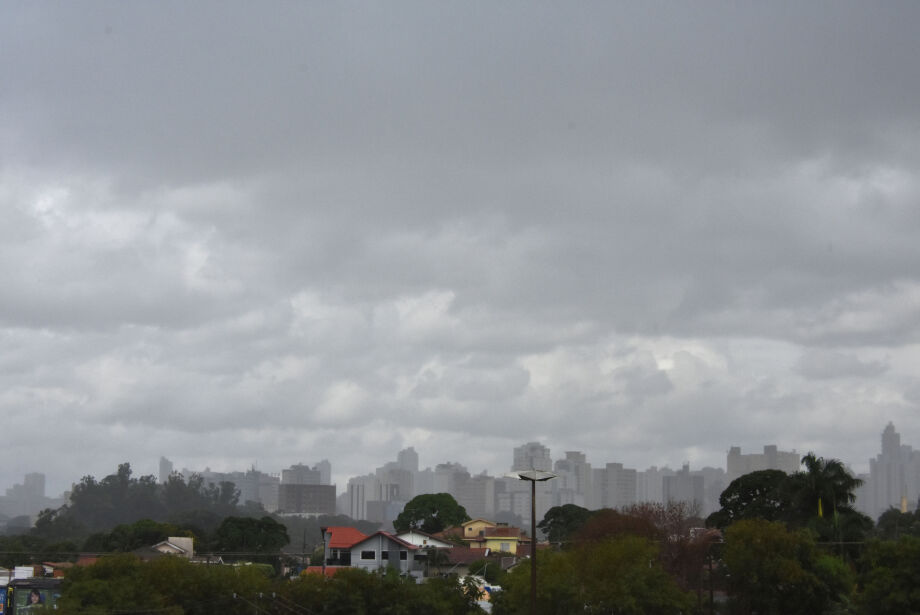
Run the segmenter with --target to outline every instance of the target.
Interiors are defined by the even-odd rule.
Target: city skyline
[[[219,471],[175,467],[173,461],[161,456],[154,479],[163,484],[175,473],[187,480],[196,474],[208,489],[221,488],[227,482],[234,483],[240,504],[255,503],[271,514],[301,516],[342,514],[356,520],[370,521],[389,528],[409,500],[421,494],[450,493],[472,518],[495,519],[524,526],[530,523],[531,495],[514,473],[531,469],[552,472],[553,480],[539,483],[534,504],[539,519],[552,507],[572,504],[592,510],[604,508],[625,509],[635,504],[683,502],[703,518],[720,509],[720,495],[735,478],[760,470],[780,470],[789,474],[805,470],[800,466],[806,453],[785,451],[773,444],[763,445],[762,451],[745,451],[733,445],[727,453],[724,467],[691,468],[687,462],[678,469],[666,467],[631,468],[613,460],[594,464],[582,451],[565,451],[554,456],[549,448],[538,442],[527,442],[513,448],[510,471],[472,473],[462,464],[446,460],[423,469],[414,447],[399,450],[390,461],[340,484],[333,480],[333,465],[326,458],[311,465],[298,462],[276,472],[266,472],[253,468]],[[920,452],[904,441],[890,421],[881,433],[879,452],[869,463],[869,473],[854,474],[861,484],[855,489],[855,508],[874,519],[893,506],[906,512],[920,506]],[[21,484],[12,485],[0,499],[0,522],[21,528],[25,516],[33,520],[40,510],[63,506],[66,494],[53,499],[46,494],[44,473],[28,473]]]
[[[0,416],[4,416],[0,483],[15,484],[27,472],[43,472],[52,491],[130,460],[139,474],[154,473],[161,454],[189,468],[281,468],[306,458],[332,460],[337,477],[355,476],[411,444],[423,459],[457,460],[475,472],[508,466],[507,451],[530,440],[631,466],[717,466],[730,446],[756,451],[763,443],[843,459],[861,473],[877,452],[878,431],[891,420],[909,442],[920,429],[920,150],[920,4],[823,1],[791,4],[509,3],[396,2],[387,4],[198,2],[174,5],[89,1],[77,3],[0,2]]]
[[[335,459],[308,459],[306,455],[281,467],[267,468],[254,463],[246,466],[217,466],[210,464],[195,468],[175,459],[161,456],[155,464],[139,465],[129,459],[122,461],[131,464],[133,476],[151,475],[162,483],[165,475],[176,472],[187,478],[193,474],[212,473],[244,473],[252,470],[279,478],[299,468],[316,471],[318,467],[325,466],[324,474],[328,479],[320,484],[336,485],[340,496],[351,479],[374,474],[375,469],[401,465],[401,458],[408,453],[414,457],[415,471],[430,471],[440,465],[460,465],[473,476],[484,474],[495,477],[502,477],[510,471],[529,468],[528,463],[520,463],[517,457],[519,450],[534,446],[544,449],[550,466],[535,464],[536,469],[552,469],[552,465],[573,453],[581,455],[588,464],[616,463],[640,472],[651,470],[670,470],[675,472],[688,465],[695,471],[711,468],[724,470],[727,482],[752,469],[731,467],[733,454],[746,458],[763,456],[768,449],[779,450],[780,459],[774,466],[791,473],[792,464],[781,457],[793,455],[798,459],[809,452],[813,452],[820,457],[839,459],[856,475],[868,475],[871,465],[879,454],[892,454],[890,445],[886,449],[884,443],[896,427],[890,422],[878,433],[882,444],[874,454],[860,465],[830,454],[826,455],[816,451],[804,451],[773,444],[761,444],[753,447],[729,446],[720,463],[695,465],[685,460],[677,463],[647,464],[635,464],[611,457],[595,459],[581,451],[569,449],[556,451],[542,442],[519,442],[507,453],[508,461],[506,466],[484,467],[469,464],[456,459],[442,459],[424,463],[414,446],[410,445],[392,452],[390,456],[372,462],[364,471],[349,475],[336,471]],[[44,482],[55,485],[61,481],[51,479],[41,471],[27,471],[25,476],[41,473],[44,495],[57,497],[70,488],[71,483],[57,492],[55,487],[44,489]],[[899,444],[903,441],[906,448],[911,449],[911,440],[896,432]],[[114,472],[114,468],[92,476],[98,480]],[[21,478],[0,489],[18,486]],[[289,482],[303,482],[293,479]]]

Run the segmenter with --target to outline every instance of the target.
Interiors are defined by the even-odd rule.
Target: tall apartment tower
[[[552,471],[553,465],[550,453],[550,449],[536,442],[530,442],[514,449],[512,471],[519,471],[532,469],[546,471]]]
[[[300,463],[291,466],[287,469],[282,470],[281,477],[281,484],[317,485],[322,484],[322,471],[315,466],[312,468],[304,464]]]
[[[414,448],[411,446],[400,451],[397,455],[397,463],[400,468],[416,474],[419,470],[419,460],[418,455]]]
[[[800,470],[801,456],[794,451],[790,452],[779,451],[775,445],[768,445],[763,448],[763,454],[742,454],[740,447],[731,447],[727,455],[726,468],[726,484],[743,475],[756,471],[771,469],[780,470],[790,474]]]
[[[593,469],[593,489],[587,507],[591,509],[599,509],[604,508],[619,509],[636,503],[637,487],[637,473],[635,469],[626,468],[620,463],[607,463],[605,468]]]
[[[591,466],[587,461],[584,453],[577,451],[566,451],[564,459],[555,460],[553,472],[558,476],[550,483],[554,495],[553,506],[559,506],[567,504],[573,504],[585,507],[587,494],[591,491]]]
[[[901,508],[902,501],[906,500],[909,507],[914,508],[920,494],[920,451],[915,451],[910,445],[901,445],[901,439],[893,424],[889,422],[881,436],[882,452],[874,459],[870,459],[870,471],[868,483],[860,493],[868,493],[868,502],[858,501],[859,508],[875,519],[890,507]]]
[[[314,468],[320,472],[320,484],[327,485],[331,484],[331,474],[332,470],[331,463],[326,459],[324,459],[318,462],[317,462]]]
[[[169,477],[173,472],[173,463],[169,460],[163,456],[161,456],[159,462],[159,483],[166,483]]]
[[[704,476],[691,474],[688,464],[684,464],[681,470],[673,475],[663,477],[663,498],[665,503],[674,502],[683,502],[696,507],[696,514],[702,514],[704,502]]]

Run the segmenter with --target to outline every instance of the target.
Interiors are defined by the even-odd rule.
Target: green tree
[[[659,540],[663,537],[661,532],[650,518],[630,515],[611,509],[601,509],[593,514],[572,536],[572,540],[577,544],[582,544],[598,542],[608,539],[629,535],[641,536],[650,540]]]
[[[445,493],[418,495],[407,503],[403,511],[399,514],[394,522],[394,528],[400,533],[415,529],[430,533],[435,533],[464,522],[470,519],[464,507],[457,503],[452,495]]]
[[[119,464],[116,472],[98,481],[93,476],[86,476],[75,486],[67,503],[58,509],[41,511],[32,532],[48,540],[84,540],[88,535],[107,532],[119,525],[129,525],[139,520],[150,519],[156,522],[171,522],[176,525],[184,525],[183,519],[210,516],[210,526],[197,528],[195,533],[212,530],[223,517],[238,514],[239,493],[230,482],[206,487],[201,476],[192,475],[187,482],[178,474],[171,475],[165,485],[160,485],[152,475],[133,477],[129,463]]]
[[[271,581],[263,574],[251,567],[208,566],[192,564],[183,558],[165,557],[149,562],[143,562],[130,553],[103,557],[93,566],[71,568],[65,580],[60,608],[63,613],[80,613],[86,615],[105,615],[118,612],[129,613],[164,613],[168,615],[208,615],[215,613],[230,615],[250,615],[253,611],[252,603],[260,593],[270,593],[274,588]]]
[[[913,536],[904,536],[896,541],[874,541],[868,545],[861,562],[860,584],[863,589],[858,601],[865,615],[896,615],[920,612],[920,591],[918,591],[918,579],[920,579],[920,538]]]
[[[471,574],[481,576],[489,583],[495,585],[502,585],[506,573],[501,567],[500,559],[482,558],[469,564],[468,568]]]
[[[536,527],[546,536],[548,541],[552,543],[560,543],[565,541],[580,528],[593,514],[591,510],[572,504],[567,504],[550,508]]]
[[[720,496],[719,501],[721,508],[708,517],[706,522],[709,527],[725,528],[738,520],[759,518],[769,521],[779,521],[789,504],[784,485],[790,476],[779,470],[763,470],[746,474],[732,481]]]
[[[188,533],[171,524],[158,522],[148,519],[144,519],[131,524],[124,524],[117,526],[107,533],[99,533],[91,535],[84,544],[84,550],[91,552],[127,552],[143,547],[153,545],[166,539],[170,536],[187,536]]]
[[[908,512],[903,513],[898,509],[891,507],[880,516],[876,525],[875,531],[875,535],[884,540],[896,540],[903,536],[920,536],[920,511]]]
[[[266,516],[259,519],[248,517],[228,517],[223,520],[215,534],[216,549],[224,552],[265,553],[277,553],[290,542],[285,526],[270,517]]]
[[[621,615],[676,614],[690,612],[694,601],[692,595],[679,589],[673,580],[660,565],[657,546],[651,541],[638,536],[622,536],[597,543],[588,543],[569,550],[541,554],[538,563],[537,612],[546,615],[562,613],[616,614]],[[530,602],[530,575],[529,562],[525,562],[512,570],[505,578],[502,592],[496,597],[493,612],[499,615],[528,612]]]
[[[863,482],[851,475],[840,460],[822,458],[809,453],[801,459],[806,470],[790,475],[783,488],[790,503],[785,520],[793,526],[809,528],[816,533],[821,542],[852,542],[864,540],[874,526],[871,520],[851,506],[855,501],[855,491]]]
[[[855,501],[855,489],[862,485],[862,480],[854,477],[848,472],[841,461],[819,457],[810,452],[801,459],[806,470],[791,475],[790,480],[786,482],[785,489],[790,499],[794,514],[798,515],[798,521],[819,516],[831,516],[849,508]]]
[[[756,613],[760,615],[806,615],[825,612],[832,604],[846,601],[849,597],[845,594],[852,585],[847,579],[839,576],[849,569],[833,556],[819,554],[811,535],[805,530],[790,531],[781,523],[755,519],[738,521],[726,530],[723,561],[729,580],[729,586],[737,613],[743,614]]]

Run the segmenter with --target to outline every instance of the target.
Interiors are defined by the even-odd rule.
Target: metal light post
[[[557,475],[551,472],[532,469],[524,471],[515,471],[505,475],[507,476],[531,482],[531,610],[530,608],[531,615],[535,615],[536,609],[537,567],[536,556],[536,519],[535,496],[535,488],[536,482],[544,482],[556,477]]]
[[[331,540],[332,534],[326,527],[320,527],[321,531],[323,540],[323,554],[322,571],[322,575],[325,580],[326,577],[326,569],[328,553],[327,543]]]

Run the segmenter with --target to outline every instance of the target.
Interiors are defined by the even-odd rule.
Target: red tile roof
[[[324,532],[329,531],[332,535],[327,546],[331,549],[335,548],[342,549],[350,548],[355,544],[364,540],[368,536],[355,528],[346,526],[334,526],[332,527],[322,528]]]

